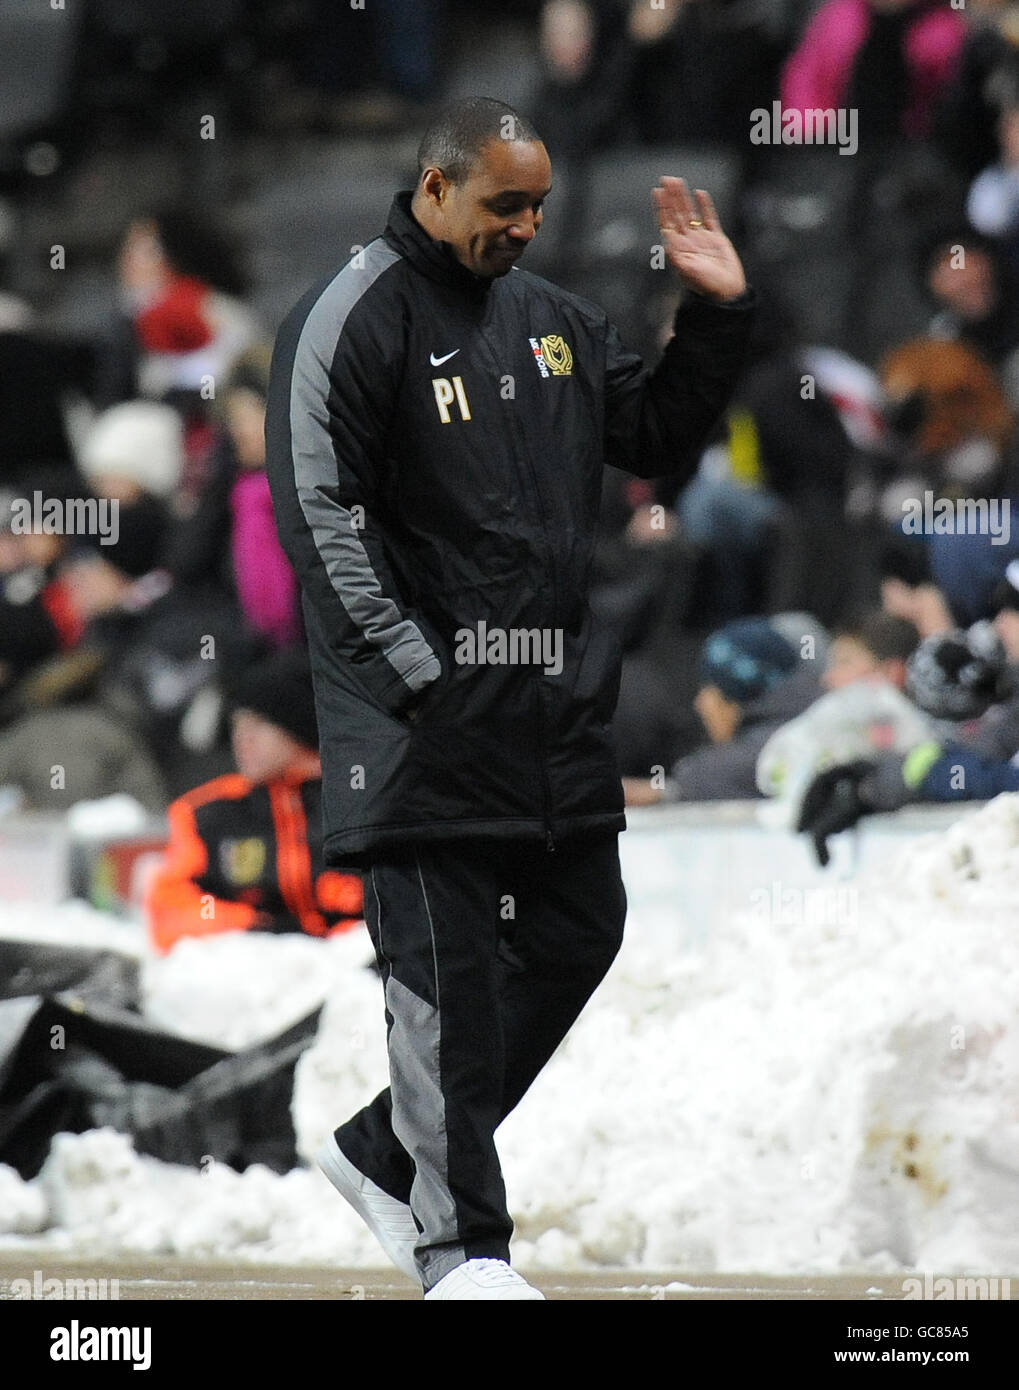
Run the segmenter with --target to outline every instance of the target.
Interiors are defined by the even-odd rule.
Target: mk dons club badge
[[[540,342],[542,355],[548,367],[553,375],[568,375],[572,374],[573,359],[571,350],[561,335],[549,335],[541,338]]]
[[[225,841],[220,845],[220,861],[222,872],[229,882],[239,886],[252,884],[260,878],[266,862],[266,845],[263,839],[255,837]]]

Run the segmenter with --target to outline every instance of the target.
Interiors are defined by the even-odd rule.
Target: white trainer
[[[506,1261],[490,1258],[474,1258],[455,1267],[424,1295],[425,1300],[544,1300],[545,1296],[536,1288],[528,1284]]]
[[[365,1222],[388,1256],[397,1267],[420,1285],[420,1277],[414,1260],[414,1250],[419,1234],[409,1205],[387,1194],[351,1163],[339,1148],[334,1135],[330,1135],[317,1154],[318,1165],[332,1184]]]

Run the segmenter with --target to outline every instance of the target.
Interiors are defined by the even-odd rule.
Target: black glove
[[[800,810],[796,831],[811,835],[820,867],[826,867],[831,860],[826,838],[856,825],[863,816],[877,809],[861,790],[861,783],[874,769],[874,764],[866,759],[829,768],[815,777],[807,789]]]

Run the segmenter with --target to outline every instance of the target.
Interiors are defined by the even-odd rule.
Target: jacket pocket
[[[443,693],[448,683],[449,676],[448,667],[444,662],[440,675],[426,686],[410,704],[402,709],[399,714],[392,716],[399,723],[411,728],[417,727],[427,722],[441,704]]]

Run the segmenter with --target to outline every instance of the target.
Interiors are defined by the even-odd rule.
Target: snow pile
[[[229,933],[200,940],[181,940],[168,955],[147,959],[142,972],[142,1002],[144,1015],[164,1030],[227,1049],[241,1049],[282,1032],[334,995],[359,1016],[370,1017],[376,1031],[380,986],[378,975],[365,967],[374,957],[367,930],[361,925],[325,941],[298,934],[280,935]]]
[[[630,911],[626,941],[612,972],[553,1060],[499,1132],[499,1147],[517,1228],[514,1259],[525,1268],[613,1265],[777,1273],[914,1269],[959,1273],[1016,1273],[1019,1253],[1019,796],[1003,796],[941,833],[909,841],[893,863],[853,883],[832,911],[818,911],[808,888],[769,884],[755,909],[734,913],[699,946],[670,949],[660,899],[644,896],[640,835],[624,837]],[[25,1239],[49,1221],[48,1242],[84,1247],[378,1266],[384,1257],[319,1173],[179,1169],[135,1155],[128,1138],[101,1131],[57,1140],[40,1178],[28,1185],[0,1168],[0,1228]],[[364,930],[327,942],[239,934],[179,947],[168,959],[144,964],[144,999],[149,1016],[192,1037],[236,1047],[275,1033],[326,999],[320,1036],[298,1065],[293,1111],[301,1152],[310,1159],[322,1136],[386,1085],[385,1030],[379,979],[363,967],[372,953]]]
[[[70,945],[85,948],[117,951],[137,959],[148,953],[144,933],[138,925],[96,910],[83,901],[71,900],[56,908],[32,902],[3,902],[0,923],[0,938],[26,940],[37,943]]]
[[[942,835],[915,842],[882,877],[858,885],[852,912],[821,923],[808,912],[739,913],[714,934],[699,957],[657,961],[632,937],[597,1016],[583,1017],[551,1067],[500,1133],[523,1262],[552,1265],[589,1261],[735,1271],[822,1272],[848,1268],[1005,1272],[1019,1267],[1019,797],[1001,798]],[[555,1189],[543,1173],[563,1175]]]
[[[298,1169],[282,1177],[257,1164],[240,1175],[227,1166],[209,1161],[201,1170],[168,1165],[136,1154],[128,1137],[105,1129],[78,1136],[58,1135],[40,1177],[30,1186],[44,1192],[55,1228],[46,1233],[45,1245],[62,1249],[87,1249],[92,1255],[131,1252],[173,1254],[194,1259],[229,1256],[296,1264],[337,1262],[338,1251],[350,1265],[379,1265],[377,1249],[366,1228],[317,1171]]]

